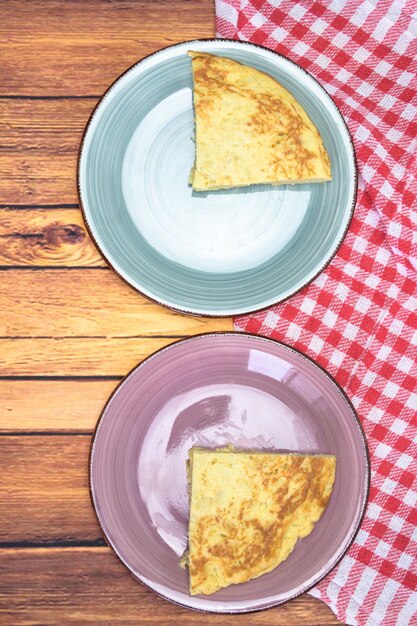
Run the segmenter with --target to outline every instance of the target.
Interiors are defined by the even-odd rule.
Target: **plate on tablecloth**
[[[365,510],[369,485],[369,463],[364,435],[352,405],[340,387],[324,370],[303,354],[283,344],[262,337],[237,333],[217,333],[198,336],[172,344],[156,353],[137,366],[121,383],[109,400],[101,416],[94,438],[91,456],[91,491],[98,518],[109,543],[124,563],[136,577],[167,599],[191,608],[219,612],[243,612],[262,609],[284,602],[302,593],[314,585],[331,570],[344,554],[353,540]],[[309,536],[299,541],[288,559],[271,572],[244,584],[234,585],[208,596],[189,596],[188,573],[179,567],[179,561],[186,547],[189,509],[186,459],[191,446],[214,448],[230,444],[240,449],[336,454],[337,466],[334,489],[325,513]]]
[[[184,312],[203,315],[224,316],[246,313],[266,307],[290,297],[317,276],[334,256],[349,226],[356,198],[357,177],[353,145],[344,120],[330,97],[312,76],[290,60],[269,50],[249,43],[223,40],[203,40],[186,42],[163,49],[145,58],[127,71],[108,90],[92,114],[81,145],[78,172],[79,195],[85,221],[91,235],[102,255],[118,274],[138,291],[162,305]],[[305,109],[320,132],[331,161],[333,181],[325,183],[278,186],[261,185],[208,192],[194,192],[188,182],[195,154],[191,63],[187,50],[202,50],[231,58],[270,74],[292,93]]]

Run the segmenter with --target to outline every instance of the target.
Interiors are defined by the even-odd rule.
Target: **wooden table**
[[[8,626],[84,624],[215,624],[334,625],[339,623],[324,604],[306,595],[276,609],[244,616],[203,615],[170,604],[134,580],[104,542],[88,494],[88,454],[93,430],[103,404],[119,380],[141,359],[174,339],[206,331],[232,329],[232,320],[213,320],[179,315],[150,303],[121,281],[102,260],[85,231],[79,209],[76,188],[76,164],[78,148],[86,121],[100,95],[121,72],[146,54],[175,42],[214,35],[214,8],[212,0],[108,1],[7,0],[0,3],[0,115],[1,133],[0,262],[2,271],[0,286],[0,401],[0,623]]]

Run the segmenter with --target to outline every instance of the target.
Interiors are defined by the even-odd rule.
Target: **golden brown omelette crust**
[[[196,117],[196,145],[197,151],[195,168],[199,185],[208,189],[265,182],[273,183],[331,180],[330,162],[319,133],[295,98],[271,77],[255,69],[232,60],[204,53],[190,52],[193,62],[194,86],[194,105]]]
[[[232,498],[225,507],[215,500],[206,515],[199,515],[194,510],[195,524],[190,523],[190,553],[189,564],[191,583],[191,593],[210,593],[235,582],[242,582],[271,570],[290,554],[298,538],[308,534],[325,509],[331,494],[335,469],[335,458],[327,456],[301,455],[257,454],[244,453],[246,466],[253,484],[253,491],[248,498],[241,499],[237,509]],[[216,476],[213,472],[213,464],[224,462],[221,456],[213,459],[200,473],[198,486],[208,498],[212,489],[216,490]],[[220,580],[209,581],[213,570]],[[269,510],[261,509],[267,502]],[[260,501],[255,500],[261,492]],[[237,481],[246,479],[238,476]],[[227,472],[224,477],[227,484]]]

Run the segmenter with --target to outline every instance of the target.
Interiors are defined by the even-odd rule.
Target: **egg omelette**
[[[188,51],[191,57],[194,83],[194,99],[196,156],[189,180],[194,190],[203,191],[265,183],[274,185],[331,181],[330,161],[319,132],[297,100],[278,82],[270,76],[254,68],[229,59],[207,53]]]
[[[336,457],[329,455],[310,455],[248,452],[231,449],[210,450],[199,448],[192,448],[189,453],[190,507],[189,532],[189,550],[184,560],[189,567],[190,594],[211,594],[232,584],[242,583],[271,571],[289,556],[299,539],[310,534],[315,524],[323,514],[332,492],[336,467]]]

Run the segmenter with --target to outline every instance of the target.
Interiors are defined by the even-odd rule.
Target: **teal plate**
[[[328,264],[341,244],[353,215],[357,185],[356,163],[352,141],[342,116],[330,97],[314,78],[292,61],[269,50],[249,43],[224,40],[200,40],[186,42],[163,49],[138,62],[119,78],[104,95],[89,120],[81,146],[78,169],[78,187],[85,223],[101,254],[117,273],[135,289],[160,304],[185,313],[213,316],[230,316],[259,310],[287,299],[315,278]],[[327,183],[274,187],[262,185],[203,193],[193,191],[188,184],[188,177],[195,158],[191,62],[187,50],[201,50],[228,57],[256,68],[274,77],[294,95],[319,129],[331,161],[333,180]]]

